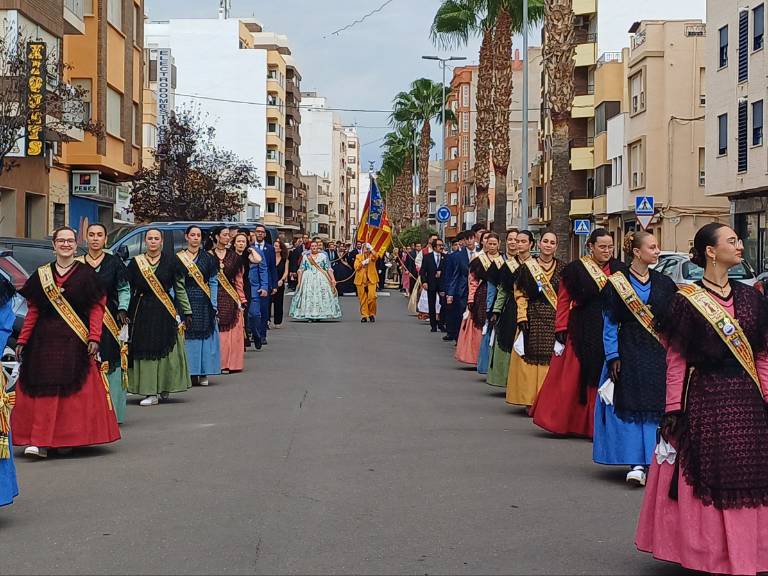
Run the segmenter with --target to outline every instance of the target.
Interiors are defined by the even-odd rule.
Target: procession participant
[[[485,273],[486,294],[485,303],[485,322],[482,329],[482,337],[478,355],[477,370],[479,374],[486,375],[489,369],[491,350],[491,338],[494,334],[494,320],[492,314],[497,294],[498,275],[505,263],[503,258],[499,253],[500,239],[496,233],[488,233],[485,238],[484,251],[480,258],[486,257],[491,261]],[[477,306],[482,306],[484,302],[476,300]],[[477,274],[482,277],[482,270]]]
[[[596,391],[605,358],[602,339],[603,321],[600,294],[610,275],[625,267],[622,263],[613,258],[614,245],[612,236],[603,228],[596,228],[589,237],[587,244],[589,255],[574,261],[563,268],[559,287],[555,320],[555,346],[560,354],[553,357],[546,377],[531,411],[535,424],[554,434],[592,437]]]
[[[288,278],[288,268],[289,252],[287,244],[280,240],[273,243],[276,255],[277,287],[277,291],[272,294],[272,311],[273,327],[278,329],[282,327],[284,315],[284,304],[286,283]]]
[[[88,226],[86,233],[88,245],[88,251],[86,255],[77,259],[91,266],[98,275],[107,296],[107,304],[104,315],[104,327],[102,334],[99,353],[101,361],[108,363],[108,377],[110,394],[118,423],[123,423],[126,410],[128,375],[127,367],[128,357],[128,344],[121,339],[121,329],[127,324],[130,299],[130,287],[125,266],[120,258],[104,251],[107,237],[107,230],[103,224],[96,223]]]
[[[444,245],[443,241],[439,239],[432,240],[432,252],[424,258],[420,270],[420,280],[422,283],[422,288],[427,300],[427,308],[430,322],[431,332],[445,331],[445,327],[443,321],[445,315],[439,314],[442,303],[439,295],[444,292],[444,286],[445,280],[444,276],[445,268],[445,264],[443,250]]]
[[[655,558],[679,564],[689,569],[712,574],[754,574],[768,571],[768,545],[764,536],[768,531],[768,452],[765,447],[768,434],[768,410],[765,399],[768,394],[768,303],[755,289],[737,282],[729,282],[728,270],[742,262],[743,244],[731,227],[718,223],[708,223],[695,234],[692,261],[704,269],[702,280],[680,288],[659,328],[667,346],[667,364],[665,413],[661,422],[661,436],[677,450],[673,458],[661,443],[658,456],[652,461],[636,535],[637,549],[652,553]]]
[[[593,459],[596,463],[610,465],[629,465],[630,469],[626,477],[628,483],[639,486],[645,486],[647,469],[654,454],[658,423],[664,411],[666,371],[666,352],[660,341],[654,324],[661,321],[677,290],[676,284],[668,277],[648,267],[657,263],[660,250],[654,235],[644,231],[636,231],[625,235],[624,251],[631,264],[629,269],[612,274],[602,294],[604,323],[603,336],[606,364],[600,379],[601,383],[612,380],[599,389],[596,402]]]
[[[355,272],[354,269],[354,263],[350,265],[347,258],[347,246],[340,242],[338,246],[338,255],[336,261],[331,263],[333,274],[336,282],[336,286],[339,296],[349,293],[354,293],[355,291],[353,280]]]
[[[468,281],[470,257],[470,251],[467,244],[472,235],[467,231],[462,231],[457,236],[460,248],[447,259],[445,272],[446,280],[445,286],[446,298],[446,309],[445,314],[446,334],[443,338],[444,341],[458,341],[463,313],[467,306],[469,285]]]
[[[309,240],[309,236],[304,233],[301,237],[294,240],[294,246],[291,250],[289,258],[289,287],[291,290],[295,290],[298,280],[297,274],[305,250]]]
[[[6,392],[7,383],[4,372],[0,368],[0,507],[11,504],[19,492],[13,455],[13,447],[10,428],[11,412],[15,402],[15,392]],[[0,272],[0,354],[4,349],[12,330],[15,317],[13,302],[15,292],[14,285]]]
[[[464,312],[454,357],[457,361],[467,364],[477,366],[481,344],[483,337],[482,331],[487,319],[487,313],[486,302],[488,289],[487,278],[492,261],[481,251],[470,257],[468,280],[467,307]],[[486,236],[490,233],[485,232],[482,237],[481,244],[485,244]]]
[[[185,283],[187,295],[192,309],[192,321],[185,334],[185,342],[189,371],[193,384],[209,386],[208,375],[216,375],[221,373],[221,353],[218,323],[218,261],[202,248],[202,229],[195,225],[191,225],[184,231],[188,247],[179,252],[177,256],[185,273]]]
[[[243,312],[248,302],[243,285],[244,265],[242,257],[236,250],[228,247],[233,244],[227,228],[222,227],[213,230],[211,236],[215,244],[211,253],[216,259],[218,266],[217,280],[218,284],[217,298],[218,323],[220,346],[221,372],[226,373],[242,371],[244,366],[244,321]],[[241,236],[241,245],[248,240]]]
[[[506,246],[506,260],[498,274],[498,292],[492,312],[492,318],[495,334],[495,341],[491,354],[488,373],[486,381],[489,385],[497,387],[506,387],[508,377],[510,362],[517,326],[517,310],[514,295],[514,286],[519,268],[517,239],[518,231],[515,227],[507,231]]]
[[[262,347],[262,341],[261,332],[263,327],[262,316],[262,300],[270,291],[270,285],[267,261],[262,252],[252,246],[248,246],[243,254],[244,264],[247,268],[249,289],[251,296],[247,313],[247,325],[254,347],[259,351]]]
[[[25,454],[44,458],[51,447],[67,452],[73,447],[110,443],[121,438],[109,392],[109,385],[96,359],[102,334],[106,297],[96,274],[92,268],[75,260],[76,232],[67,226],[54,230],[53,245],[56,257],[55,261],[40,267],[28,280],[20,292],[28,301],[28,311],[17,344],[17,356],[22,364],[16,390],[16,404],[12,420],[12,438],[17,445],[27,446]]]
[[[379,258],[369,243],[365,243],[361,248],[362,251],[356,256],[354,265],[355,273],[354,283],[356,287],[360,308],[361,322],[375,322],[375,316],[377,312],[377,288],[379,281],[379,275],[377,269],[377,262]]]
[[[534,259],[529,252],[536,246],[531,232],[523,231],[518,236],[518,256],[521,263],[515,291],[518,334],[522,334],[524,355],[514,354],[511,361],[507,383],[506,400],[508,404],[527,406],[533,405],[547,375],[555,340],[555,315],[557,307],[557,295],[561,277],[565,264],[554,257],[559,240],[553,232],[546,232],[542,235],[540,243],[540,255]]]
[[[258,300],[260,307],[260,318],[259,333],[262,345],[267,344],[267,336],[271,304],[271,296],[277,292],[277,281],[276,256],[274,247],[268,239],[269,234],[265,226],[258,224],[255,229],[253,246],[262,258],[267,269],[268,277],[268,287],[264,296],[259,292]]]
[[[192,325],[192,312],[185,286],[185,273],[177,257],[162,254],[163,238],[159,229],[148,229],[145,236],[146,253],[138,255],[132,259],[127,268],[131,291],[129,314],[130,339],[129,344],[129,375],[128,392],[146,397],[139,402],[141,406],[158,405],[158,398],[166,401],[171,393],[184,392],[190,388],[191,382],[184,340],[184,329]],[[183,323],[174,303],[174,296],[184,318]]]
[[[240,230],[232,239],[231,245],[238,259],[238,262],[242,272],[242,281],[244,300],[243,309],[241,313],[244,337],[243,338],[243,347],[246,351],[251,345],[251,338],[250,331],[247,320],[248,309],[251,301],[251,285],[248,276],[250,268],[249,251],[249,236],[247,232]],[[222,361],[224,361],[224,353],[222,349]],[[219,337],[223,337],[223,332]]]
[[[341,319],[342,313],[335,287],[335,280],[330,270],[330,264],[326,255],[322,252],[317,242],[312,241],[310,245],[310,253],[304,256],[298,274],[298,287],[291,304],[289,316],[297,320],[307,320],[311,322],[322,320]]]

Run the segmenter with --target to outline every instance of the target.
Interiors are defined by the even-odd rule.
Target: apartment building
[[[332,229],[332,216],[334,216],[333,224],[336,222],[334,211],[336,208],[331,195],[331,181],[327,178],[313,174],[300,176],[302,183],[306,186],[307,192],[308,233],[313,237],[319,237],[325,240],[335,238],[331,235]]]
[[[62,162],[62,147],[58,136],[48,133],[39,154],[32,155],[28,154],[26,133],[19,141],[18,148],[7,156],[7,161],[14,163],[13,170],[0,173],[0,236],[13,236],[39,238],[45,237],[56,227],[68,223],[69,207],[70,173],[68,167]],[[4,25],[3,33],[6,40],[13,44],[16,39],[32,39],[45,41],[48,56],[62,55],[66,38],[85,35],[86,31],[85,9],[82,0],[51,0],[47,2],[28,0],[0,0],[0,20]],[[50,89],[57,80],[57,70],[49,70],[46,87]],[[68,137],[82,138],[83,134],[79,131],[69,131]]]
[[[350,237],[355,237],[357,229],[359,225],[358,207],[359,199],[359,176],[361,172],[360,159],[360,143],[356,128],[352,127],[348,127],[343,129],[346,135],[347,145],[347,175],[348,187],[346,211],[347,219],[347,228]]]
[[[707,0],[707,15],[709,34],[706,39],[706,64],[708,68],[706,83],[706,140],[704,170],[700,176],[705,181],[707,197],[730,198],[735,228],[745,243],[745,258],[761,271],[767,268],[768,260],[768,154],[764,135],[767,57],[765,47],[766,6],[763,0],[745,0],[738,3]]]
[[[285,59],[286,63],[286,135],[285,150],[286,170],[285,197],[286,201],[285,214],[285,227],[290,226],[295,232],[303,232],[307,230],[308,202],[307,189],[301,179],[301,157],[300,153],[301,141],[300,131],[301,119],[301,75],[292,56],[288,55]]]

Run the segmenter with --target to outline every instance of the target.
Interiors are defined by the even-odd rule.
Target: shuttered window
[[[718,116],[718,155],[723,155],[727,154],[728,148],[728,118],[727,114],[723,114]]]
[[[748,81],[749,44],[749,10],[742,10],[739,14],[739,39],[738,62],[738,82]]]
[[[738,173],[746,172],[748,167],[748,146],[747,133],[748,111],[748,102],[745,100],[740,100],[738,110]]]

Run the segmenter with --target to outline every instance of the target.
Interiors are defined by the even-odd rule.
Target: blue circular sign
[[[436,220],[441,223],[445,223],[451,220],[451,215],[450,209],[446,206],[442,206],[437,209],[435,216]]]

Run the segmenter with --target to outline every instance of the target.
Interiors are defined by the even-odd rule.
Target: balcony
[[[597,12],[597,0],[572,0],[572,8],[574,15],[578,16],[583,15],[593,14]]]
[[[590,198],[582,199],[572,199],[570,202],[569,216],[591,216],[594,211],[594,200]]]
[[[577,31],[574,36],[575,50],[575,54],[574,58],[576,67],[593,66],[597,63],[597,35],[583,31]]]
[[[292,126],[290,125],[286,127],[286,140],[292,140],[295,145],[300,146],[301,144],[301,139],[300,132],[297,125]]]
[[[571,170],[590,170],[594,169],[594,138],[590,137],[586,138],[575,138],[570,141],[570,158]]]
[[[574,97],[571,113],[571,118],[591,118],[595,116],[595,96],[591,94],[586,94],[584,95],[578,95]]]
[[[68,35],[84,35],[86,31],[84,17],[84,0],[64,0],[63,5],[64,33]]]

